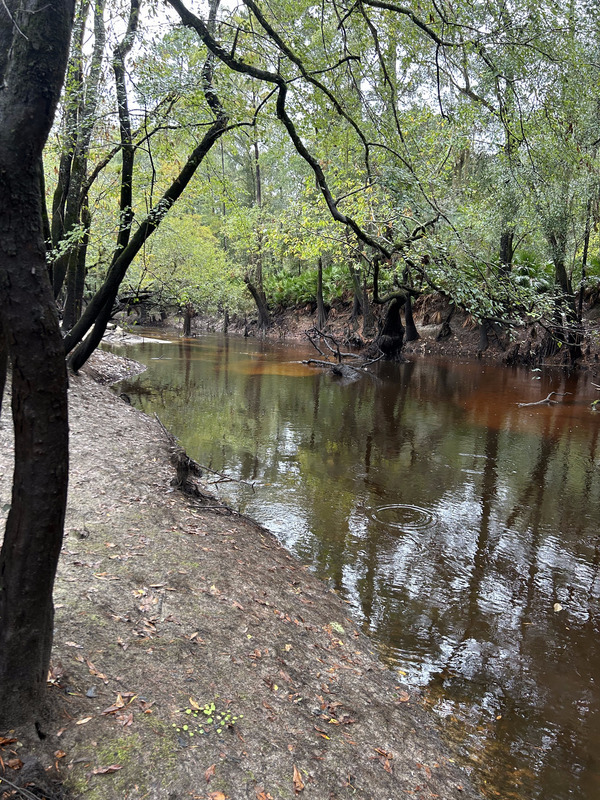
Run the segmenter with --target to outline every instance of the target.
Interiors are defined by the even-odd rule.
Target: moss
[[[105,775],[90,775],[90,767],[99,769],[117,765],[122,768],[110,774],[111,790],[113,794],[117,793],[124,798],[137,786],[136,796],[142,796],[148,791],[150,782],[155,786],[157,782],[156,764],[160,764],[160,773],[165,781],[169,781],[169,773],[176,769],[178,764],[177,755],[174,751],[171,729],[162,721],[150,715],[144,715],[137,718],[144,728],[149,728],[155,735],[149,734],[148,730],[121,736],[110,740],[96,750],[94,756],[86,763],[80,765],[80,769],[85,771],[85,775],[78,774],[69,776],[64,784],[74,796],[85,795],[86,800],[103,800],[106,796]]]

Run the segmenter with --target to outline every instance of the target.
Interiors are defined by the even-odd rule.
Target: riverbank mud
[[[71,476],[64,545],[55,589],[56,623],[47,709],[40,722],[43,741],[19,731],[0,731],[0,750],[6,778],[16,785],[32,754],[63,787],[53,789],[55,797],[225,800],[293,798],[368,798],[374,800],[479,798],[440,740],[432,717],[423,709],[421,696],[409,692],[396,674],[379,663],[370,640],[360,633],[341,600],[289,555],[266,530],[205,500],[186,497],[172,488],[171,444],[158,423],[138,411],[101,384],[135,370],[133,363],[99,352],[84,373],[70,378]],[[11,424],[5,409],[0,426],[0,504],[5,515],[10,495]],[[12,797],[10,784],[0,784],[0,797]]]
[[[404,340],[401,357],[443,357],[458,360],[480,360],[509,366],[540,367],[546,366],[597,370],[600,357],[600,305],[585,304],[581,328],[578,334],[578,348],[573,348],[560,341],[560,333],[538,322],[525,325],[503,325],[496,322],[486,322],[485,329],[468,313],[450,304],[447,298],[436,293],[420,297],[415,301],[413,312],[418,338],[410,341]],[[272,314],[272,325],[267,329],[259,329],[256,320],[232,319],[227,329],[236,334],[277,339],[306,340],[306,331],[314,331],[317,321],[316,304],[308,304],[301,308],[276,309]],[[371,328],[365,331],[363,317],[353,317],[351,303],[336,300],[328,309],[325,330],[346,348],[358,350],[369,349],[383,320],[383,308],[374,307]],[[194,319],[192,330],[198,332],[216,332],[223,329],[223,319],[198,317]],[[124,338],[111,334],[109,342],[125,344]],[[175,319],[168,324],[180,331],[181,325]]]

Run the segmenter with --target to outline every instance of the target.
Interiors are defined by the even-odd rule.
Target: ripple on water
[[[416,531],[423,531],[432,527],[435,522],[435,517],[433,513],[428,510],[415,505],[407,504],[389,504],[375,509],[372,516],[381,524],[407,532]]]

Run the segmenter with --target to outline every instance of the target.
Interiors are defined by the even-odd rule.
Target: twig
[[[367,361],[360,365],[360,367],[364,369],[365,368],[381,360],[385,357],[385,354],[382,352],[379,356],[371,360]]]
[[[9,18],[20,35],[27,41],[29,41],[29,37],[25,35],[25,34],[21,29],[12,15],[5,1],[6,0],[0,0],[0,1],[6,12]]]
[[[39,797],[30,792],[25,788],[21,787],[2,776],[0,776],[0,784],[4,783],[8,784],[11,788],[21,795],[29,800],[39,800]]]
[[[325,354],[315,341],[316,336],[323,341],[324,346],[336,357],[338,363],[341,363],[343,358],[360,358],[360,355],[352,352],[344,352],[340,351],[340,347],[338,342],[332,335],[314,327],[305,332],[305,334],[313,346],[319,353],[325,357]]]
[[[550,405],[552,404],[556,404],[558,401],[551,400],[552,395],[556,395],[558,397],[563,397],[567,395],[571,394],[571,392],[560,393],[554,392],[550,392],[546,398],[535,402],[525,403],[517,403],[517,407],[525,407],[536,406],[546,404]]]
[[[254,483],[241,479],[237,479],[215,470],[207,467],[199,463],[199,467],[204,471],[209,472],[220,477],[223,481],[241,483],[250,486],[254,491]],[[215,481],[215,483],[219,483],[219,481]]]

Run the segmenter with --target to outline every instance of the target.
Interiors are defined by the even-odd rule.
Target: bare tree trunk
[[[104,14],[104,0],[97,0],[94,4],[94,45],[91,57],[89,75],[83,76],[83,36],[90,4],[83,0],[77,22],[83,27],[75,39],[69,75],[74,81],[71,103],[67,104],[65,125],[72,127],[65,134],[65,151],[61,160],[61,174],[66,186],[57,187],[60,218],[52,225],[58,236],[55,246],[66,236],[75,231],[80,222],[84,183],[86,178],[90,141],[95,126],[105,41]],[[79,265],[78,252],[80,241],[70,246],[56,261],[53,266],[54,294],[58,296],[66,276],[67,280],[67,292],[63,328],[70,329],[76,320],[76,303],[77,272]]]
[[[420,339],[420,337],[415,324],[412,311],[412,303],[410,295],[408,293],[406,300],[404,310],[405,314],[406,336],[406,342],[416,341]]]
[[[584,244],[582,256],[581,277],[580,286],[577,303],[577,320],[580,325],[582,321],[583,303],[585,285],[590,238],[591,234],[591,217],[592,205],[590,200],[588,200],[586,214],[586,220],[584,238]]]
[[[366,279],[366,275],[363,279],[363,328],[362,333],[365,338],[370,338],[373,334],[375,330],[375,317],[369,298]]]
[[[477,355],[480,356],[488,349],[489,345],[488,328],[488,324],[487,320],[483,319],[479,325],[479,345]]]
[[[318,264],[317,295],[317,326],[321,331],[325,328],[327,321],[327,314],[324,303],[323,296],[323,270],[322,259],[319,257]]]
[[[245,276],[244,281],[256,304],[259,317],[258,324],[259,329],[265,329],[271,326],[271,320],[269,311],[263,294],[261,294],[259,290],[251,281],[248,276]]]
[[[192,333],[191,327],[192,323],[192,319],[194,318],[196,312],[192,304],[188,303],[185,307],[184,312],[184,317],[183,336],[187,338],[191,337]]]
[[[53,586],[62,540],[68,476],[67,378],[61,335],[46,263],[40,188],[41,155],[54,115],[66,67],[74,8],[72,0],[36,0],[26,5],[13,0],[0,4],[0,196],[11,201],[0,203],[0,327],[5,335],[12,372],[12,410],[15,433],[15,462],[11,503],[0,558],[0,729],[32,720],[40,705],[46,685],[53,631]]]
[[[395,297],[389,301],[384,322],[382,329],[375,342],[387,359],[395,359],[399,357],[401,353],[404,341],[404,329],[402,324],[400,311],[404,301],[397,297]]]
[[[507,229],[502,231],[500,239],[500,252],[499,256],[501,272],[505,275],[510,274],[512,262],[514,254],[514,249],[513,245],[514,239],[514,231]]]

